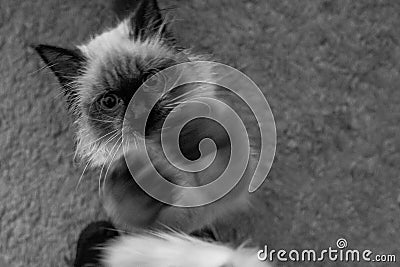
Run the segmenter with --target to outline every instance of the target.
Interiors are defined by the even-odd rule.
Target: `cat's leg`
[[[104,205],[107,212],[114,222],[120,226],[130,229],[156,228],[160,229],[167,227],[189,233],[211,225],[218,219],[222,219],[231,213],[247,208],[249,204],[248,184],[254,170],[254,164],[249,164],[244,176],[234,188],[228,194],[216,201],[203,206],[186,208],[162,203],[150,196],[137,184],[127,166],[126,161],[140,161],[141,155],[130,153],[113,162],[105,180],[104,197]],[[196,186],[198,181],[205,182],[209,182],[209,176],[216,172],[213,168],[201,174],[196,174],[198,177],[193,174],[178,172],[170,166],[158,165],[157,167],[165,177],[178,184],[183,185]],[[206,198],[202,195],[195,196],[191,191],[183,189],[178,189],[172,192],[165,192],[161,185],[155,184],[154,189],[162,193],[167,199],[169,203],[178,203],[180,198],[183,196],[187,199],[196,198]],[[144,168],[138,173],[144,173],[142,179],[152,179],[152,177],[146,177],[146,168],[150,168],[143,160],[143,167],[139,164],[135,164],[140,168]],[[219,162],[217,157],[216,164],[224,165],[224,162]],[[161,162],[155,161],[156,166]]]
[[[208,225],[209,221],[206,217],[199,217],[199,209],[203,210],[203,207],[197,208],[183,208],[170,206],[159,201],[147,194],[137,183],[132,176],[126,162],[125,157],[121,158],[112,163],[105,181],[105,185],[103,191],[103,204],[107,213],[116,225],[125,229],[132,231],[136,229],[162,229],[169,228],[189,233],[195,230],[198,230]],[[158,188],[167,199],[171,204],[177,197],[175,192],[165,192],[165,188]],[[140,156],[133,155],[127,155],[127,160],[139,160]],[[164,168],[164,174],[173,175]],[[152,177],[141,177],[141,179],[149,179]],[[174,173],[174,175],[179,175],[179,173]]]
[[[146,192],[143,191],[133,178],[126,164],[124,156],[113,162],[106,178],[103,193],[103,204],[107,213],[116,225],[128,230],[141,229],[146,229],[152,227],[156,222],[160,212],[166,205],[149,196]]]

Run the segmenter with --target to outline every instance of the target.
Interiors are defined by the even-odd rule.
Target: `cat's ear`
[[[40,44],[38,45],[32,45],[32,47],[40,56],[45,63],[54,73],[58,79],[64,90],[67,95],[74,92],[70,92],[73,88],[72,84],[76,78],[79,74],[84,64],[85,60],[84,56],[78,51],[47,45]]]
[[[164,26],[163,23],[163,19],[159,8],[156,0],[138,0],[140,1],[131,15],[129,19],[130,35],[133,38],[146,38],[155,34],[159,32],[161,33],[165,30],[160,28]]]

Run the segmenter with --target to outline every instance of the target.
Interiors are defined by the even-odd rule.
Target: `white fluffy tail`
[[[236,249],[217,243],[213,243],[200,240],[187,235],[175,233],[152,233],[150,234],[145,234],[129,236],[123,236],[113,241],[106,247],[103,262],[105,266],[110,267],[165,267],[169,266],[180,267],[266,267],[271,266],[267,263],[257,259],[257,250],[240,247]]]

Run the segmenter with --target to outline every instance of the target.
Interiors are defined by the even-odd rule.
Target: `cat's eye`
[[[121,100],[116,94],[112,93],[105,93],[99,100],[99,102],[102,108],[108,110],[113,110],[118,107],[121,102]]]

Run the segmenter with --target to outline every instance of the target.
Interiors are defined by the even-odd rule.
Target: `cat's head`
[[[176,64],[193,60],[198,58],[177,46],[166,28],[166,24],[161,15],[156,0],[141,0],[131,14],[114,28],[98,35],[88,42],[73,49],[68,49],[46,45],[38,45],[34,47],[44,61],[57,77],[62,86],[69,106],[76,119],[77,129],[77,152],[80,157],[91,161],[92,165],[97,166],[109,162],[113,156],[117,157],[121,152],[120,146],[122,123],[127,105],[135,92],[143,82],[155,73]]]

